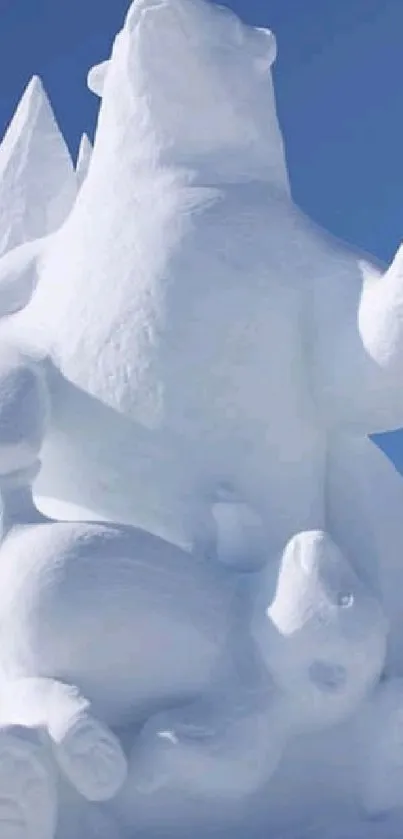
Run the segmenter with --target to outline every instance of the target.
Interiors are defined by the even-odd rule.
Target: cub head
[[[342,721],[357,710],[360,704],[379,679],[385,658],[387,625],[380,603],[357,576],[345,557],[327,533],[319,531],[298,533],[287,545],[281,558],[273,591],[272,583],[266,592],[264,578],[260,583],[253,628],[253,633],[266,665],[295,708],[296,718],[302,727],[325,727]]]

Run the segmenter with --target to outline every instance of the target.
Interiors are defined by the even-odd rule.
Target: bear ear
[[[128,9],[125,20],[124,27],[125,30],[132,31],[136,28],[140,19],[142,13],[154,8],[160,7],[164,5],[163,0],[133,0]]]
[[[88,89],[89,87],[90,91],[101,98],[103,94],[104,85],[107,72],[109,65],[109,59],[91,68],[88,74],[87,79]]]
[[[258,69],[263,73],[267,73],[277,58],[277,41],[276,37],[272,31],[266,28],[255,27],[251,32],[253,38],[255,42],[256,57],[255,62]]]

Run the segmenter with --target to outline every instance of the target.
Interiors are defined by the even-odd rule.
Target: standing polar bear
[[[387,666],[397,673],[402,666],[401,515],[390,541],[378,497],[390,495],[397,511],[403,494],[401,483],[365,435],[397,427],[403,421],[401,289],[401,253],[388,272],[330,238],[302,216],[291,199],[270,71],[276,52],[272,33],[245,27],[228,11],[198,0],[136,0],[114,45],[111,60],[90,73],[90,85],[103,99],[90,169],[69,218],[56,234],[24,252],[14,252],[0,261],[0,283],[20,282],[36,291],[26,308],[1,323],[0,336],[25,350],[27,371],[35,364],[50,402],[50,425],[41,454],[43,465],[37,485],[39,493],[95,510],[96,515],[146,529],[146,575],[152,575],[151,546],[162,542],[164,555],[191,562],[184,550],[200,538],[215,543],[210,498],[217,485],[229,484],[262,521],[266,559],[274,556],[299,533],[329,532],[342,553],[329,541],[306,536],[309,561],[300,566],[298,537],[284,557],[266,643],[267,622],[263,612],[253,622],[253,641],[259,653],[269,650],[264,672],[271,672],[279,696],[289,695],[287,723],[268,714],[247,715],[241,745],[266,745],[274,729],[281,734],[279,746],[270,751],[278,761],[294,711],[292,697],[302,691],[300,710],[312,726],[312,700],[328,726],[351,713],[380,674],[385,630],[373,590],[382,594],[391,625]],[[45,544],[46,523],[38,536],[22,530],[4,540],[2,572],[18,590],[14,559],[28,562],[30,537],[40,544],[34,577],[24,577],[20,606],[5,613],[16,622],[7,667],[13,670],[12,697],[31,695],[30,703],[53,744],[48,681],[27,683],[26,679],[61,679],[57,662],[71,655],[71,669],[64,668],[62,684],[78,684],[77,671],[89,674],[100,658],[88,662],[82,633],[71,649],[61,626],[54,631],[56,653],[46,673],[16,665],[21,649],[38,661],[30,646],[41,629],[42,594],[50,591],[51,617],[63,618],[64,589],[48,569],[71,569],[71,555],[81,558],[81,540],[111,539],[114,552],[123,532],[137,544],[138,532],[83,525],[48,525],[68,548]],[[187,726],[175,709],[168,718],[153,717],[144,729],[142,757],[154,787],[173,775],[206,786],[214,765],[224,787],[234,740],[223,738],[223,763],[186,737]],[[90,734],[101,731],[120,769],[112,780],[120,783],[125,767],[119,744],[104,724],[116,722],[96,692],[105,690],[105,671],[94,689],[77,693]],[[14,836],[30,827],[42,838],[53,833],[54,806],[16,808],[14,790],[1,796]],[[356,597],[328,599],[328,566],[317,559],[330,554],[332,570],[349,556],[364,579]],[[14,730],[5,732],[5,754],[32,753],[41,769],[39,787],[49,803],[54,801],[42,744]],[[88,791],[88,777],[79,773],[56,741],[56,760],[83,793]],[[307,576],[309,582],[291,614],[284,608],[284,592]],[[3,719],[8,726],[25,723],[10,716],[6,702]],[[130,697],[137,698],[138,680],[128,681]],[[88,724],[89,701],[101,710]],[[37,828],[31,820],[35,812],[47,815]],[[78,697],[67,689],[66,709]],[[202,626],[200,653],[211,618]],[[204,671],[194,655],[195,679]],[[99,614],[91,636],[98,644]],[[71,733],[69,712],[62,740]],[[321,608],[329,619],[324,637]],[[18,623],[28,602],[27,623]],[[349,654],[361,662],[363,667],[353,668]],[[120,692],[113,685],[111,703]]]
[[[38,244],[36,258],[1,260],[0,281],[8,283],[8,271],[28,272],[36,290],[28,307],[2,323],[2,332],[44,361],[52,403],[52,424],[43,452],[43,468],[37,487],[39,494],[88,508],[101,517],[140,526],[186,548],[206,525],[209,492],[218,482],[228,481],[262,518],[273,553],[300,529],[326,528],[360,567],[367,563],[372,581],[385,593],[395,640],[403,629],[396,584],[387,585],[389,571],[395,575],[402,536],[400,522],[394,540],[388,543],[380,498],[390,492],[397,508],[403,496],[399,480],[365,435],[397,427],[403,423],[401,293],[401,253],[388,273],[316,228],[291,201],[281,134],[277,121],[270,68],[276,53],[273,34],[245,26],[230,11],[199,0],[136,0],[116,40],[111,59],[90,73],[90,86],[103,97],[89,172],[67,222],[54,236]],[[355,487],[347,504],[344,485]],[[373,483],[374,499],[365,488]],[[403,660],[397,648],[393,661]]]

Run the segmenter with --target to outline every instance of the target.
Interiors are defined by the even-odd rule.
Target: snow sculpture
[[[161,258],[139,284],[132,282],[136,272],[137,244],[143,237],[132,218],[146,220],[146,207],[141,201],[151,202],[153,216],[160,206],[162,214],[145,235],[155,243],[162,236],[167,246],[172,237],[172,248],[183,250],[183,257],[200,249],[217,250],[217,246],[205,240],[205,235],[221,236],[215,223],[215,214],[223,204],[220,191],[203,187],[203,181],[227,184],[228,199],[233,192],[235,201],[247,199],[250,178],[263,177],[262,187],[272,182],[289,192],[280,134],[275,117],[272,85],[267,73],[275,54],[274,39],[270,32],[248,30],[229,14],[206,5],[184,3],[182,13],[190,35],[195,26],[207,28],[205,45],[188,54],[188,41],[170,45],[176,60],[169,60],[172,68],[186,61],[192,62],[188,69],[199,87],[199,112],[197,122],[188,119],[189,101],[174,106],[181,124],[174,124],[173,114],[166,113],[169,131],[176,131],[184,148],[179,148],[176,163],[175,138],[166,137],[161,124],[161,152],[157,156],[161,161],[154,173],[147,162],[150,153],[149,140],[136,131],[149,123],[148,117],[135,112],[140,103],[157,108],[136,90],[137,83],[151,89],[151,78],[146,81],[133,64],[138,50],[136,45],[139,38],[144,39],[144,56],[149,55],[152,40],[163,29],[165,38],[175,30],[175,6],[148,7],[135,4],[119,37],[108,69],[91,169],[67,225],[46,247],[39,264],[40,287],[33,306],[22,313],[19,325],[13,324],[12,331],[20,330],[21,340],[30,341],[32,327],[46,354],[50,354],[56,377],[61,384],[58,372],[74,386],[68,403],[93,425],[92,410],[101,413],[109,444],[96,450],[87,442],[81,451],[81,431],[75,434],[73,416],[68,419],[64,409],[54,411],[54,431],[59,443],[66,438],[69,454],[58,446],[59,458],[53,450],[52,429],[43,454],[43,470],[38,488],[39,493],[73,501],[106,516],[145,527],[186,547],[192,542],[195,519],[203,518],[205,488],[223,478],[236,485],[243,497],[255,496],[260,487],[249,487],[260,452],[257,442],[251,446],[247,462],[238,466],[239,475],[233,475],[234,449],[243,448],[242,440],[263,431],[266,421],[258,407],[256,424],[253,415],[256,408],[246,392],[266,381],[267,372],[260,363],[247,386],[250,365],[264,352],[259,336],[267,332],[267,325],[256,323],[257,339],[249,345],[249,324],[257,305],[261,311],[263,302],[257,282],[250,301],[248,289],[242,288],[243,267],[228,285],[228,300],[220,300],[227,280],[220,289],[214,278],[219,268],[219,263],[211,270],[201,263],[196,272],[191,269],[192,283],[185,283],[186,265],[178,266],[178,285],[167,282],[173,296],[164,302],[165,291],[158,278],[163,270],[165,244],[161,244]],[[68,338],[70,350],[64,342],[61,312],[65,323],[71,319],[71,306],[77,291],[77,283],[82,287],[83,316],[87,310],[85,298],[95,292],[99,303],[103,297],[105,309],[94,314],[97,335],[93,334],[86,321],[76,313],[73,319],[79,329],[81,338],[73,325]],[[57,292],[60,298],[55,307],[53,324],[44,324],[43,299],[58,251],[66,248],[68,236],[74,238],[74,252],[66,254],[65,277],[58,275]],[[164,323],[176,332],[175,346],[180,347],[192,322],[195,346],[190,343],[188,360],[181,372],[168,345],[164,347]],[[142,356],[156,329],[162,340],[158,353],[166,354],[168,380],[164,383],[151,360],[143,365]],[[94,200],[102,209],[102,230],[97,227],[96,236],[101,253],[96,265],[86,265],[86,254],[93,249],[93,227],[84,220],[93,215]],[[122,341],[122,353],[114,339],[104,347],[120,357],[113,377],[116,384],[108,395],[109,368],[116,362],[105,357],[98,346],[114,328],[114,323]],[[112,260],[116,269],[118,255],[114,242],[124,263],[119,266],[119,289],[106,298],[104,282],[98,289],[98,281],[108,274],[107,261]],[[105,457],[110,461],[114,485],[123,465],[134,494],[130,498],[116,486],[116,506],[108,491],[111,475]],[[233,44],[233,68],[230,63],[222,76],[221,88],[217,80],[222,72],[212,72],[220,57],[225,37]],[[100,375],[89,388],[80,373],[88,369],[87,348],[80,344],[86,341],[92,358],[98,357]],[[184,228],[199,218],[203,241],[194,244]],[[154,311],[162,314],[161,331],[151,311],[148,323],[148,302],[136,299],[142,288]],[[178,394],[185,386],[189,405],[180,406],[169,382],[175,380]],[[221,36],[210,57],[208,33],[216,24]],[[258,84],[262,100],[250,110],[253,90]],[[192,155],[196,167],[206,168],[205,175],[191,176]],[[75,487],[68,488],[70,478],[60,462],[56,467],[58,458],[67,465]],[[155,293],[148,297],[147,282],[154,283],[153,274],[156,282]],[[72,372],[79,356],[83,359],[82,371]],[[204,378],[216,365],[216,373],[210,384]],[[57,419],[69,424],[67,439]],[[134,499],[140,484],[143,500],[140,505]],[[208,137],[207,124],[215,127],[218,134]],[[144,309],[144,320],[138,331],[135,323]],[[243,107],[232,106],[235,90]],[[166,154],[173,157],[166,170],[163,161]],[[175,312],[175,300],[180,298],[182,311]],[[63,357],[62,344],[71,358],[70,363]],[[174,90],[166,92],[168,99],[178,97]],[[47,304],[52,310],[54,286]],[[301,514],[297,527],[304,525],[306,516]],[[211,289],[205,283],[206,269],[209,273]],[[210,348],[204,344],[207,331],[210,335]],[[130,395],[136,380],[138,395]],[[195,438],[200,438],[197,455],[194,446]],[[77,484],[79,461],[83,470]],[[204,78],[210,60],[211,75]],[[257,475],[261,483],[263,470],[260,466]],[[89,486],[89,473],[94,476],[94,484]],[[243,183],[237,188],[238,170]],[[243,383],[243,396],[238,387],[238,380]],[[196,510],[187,509],[186,498]],[[88,457],[95,462],[87,469]],[[137,464],[132,476],[130,463]],[[267,145],[272,148],[270,155],[265,154]],[[158,479],[154,481],[153,472],[158,469]],[[154,202],[161,186],[161,198]],[[228,247],[232,235],[228,226]],[[102,243],[110,242],[108,252]],[[187,355],[179,352],[184,363]],[[192,122],[192,136],[187,137]],[[235,319],[228,317],[231,308]],[[171,173],[166,182],[164,172]],[[225,392],[227,378],[230,391]],[[302,413],[310,412],[307,404]],[[226,400],[231,407],[224,410]],[[284,543],[281,537],[277,549]]]
[[[250,575],[251,589],[252,632],[260,662],[273,680],[263,679],[257,665],[253,684],[255,692],[251,703],[249,683],[239,685],[232,698],[213,691],[213,701],[220,706],[215,718],[207,713],[205,705],[170,711],[151,719],[134,750],[132,763],[133,785],[142,789],[145,777],[148,791],[170,781],[180,782],[183,789],[196,789],[201,794],[217,797],[220,793],[238,797],[259,787],[263,780],[267,783],[277,766],[289,739],[302,732],[325,729],[346,720],[354,713],[377,683],[384,663],[386,640],[386,622],[379,603],[361,582],[327,534],[320,532],[306,532],[294,537],[284,551],[279,564],[269,561],[262,572]],[[254,651],[250,646],[246,652],[253,661]],[[243,749],[249,760],[241,759]],[[227,690],[231,683],[226,672]],[[217,723],[221,718],[221,729],[217,729]]]
[[[76,175],[79,187],[81,187],[87,175],[92,154],[92,146],[87,134],[84,133],[81,139],[77,161],[76,168]]]
[[[102,99],[91,169],[66,224],[44,246],[35,267],[39,284],[31,303],[6,326],[24,346],[41,351],[47,358],[53,412],[37,492],[83,506],[99,516],[140,526],[187,548],[206,518],[209,487],[228,481],[261,517],[273,555],[296,533],[304,529],[329,528],[338,544],[358,563],[366,548],[360,493],[349,512],[359,522],[355,542],[343,522],[331,453],[341,440],[400,424],[399,328],[389,330],[390,355],[381,359],[374,342],[388,312],[393,316],[397,269],[381,278],[381,269],[320,231],[305,218],[291,201],[269,67],[275,55],[274,36],[245,27],[230,13],[200,1],[170,0],[159,3],[134,3],[108,63],[90,75]],[[367,461],[378,457],[368,444]],[[225,67],[222,61],[222,44],[227,44]]]
[[[365,435],[402,425],[401,355],[401,251],[388,271],[329,237],[305,218],[292,202],[270,71],[277,50],[272,32],[244,26],[230,11],[199,0],[134,0],[109,60],[89,71],[88,85],[102,101],[89,172],[73,174],[75,202],[61,227],[27,236],[0,259],[0,337],[0,486],[3,503],[0,575],[0,834],[4,839],[74,839],[78,831],[96,839],[113,827],[115,812],[130,830],[137,829],[136,797],[176,786],[195,798],[241,800],[276,778],[292,741],[343,724],[366,706],[386,714],[369,766],[376,767],[398,701],[388,702],[403,663],[401,480]],[[55,522],[36,509],[32,496],[33,479],[38,494],[90,510],[113,523]],[[58,794],[64,783],[74,798],[75,834],[58,819]],[[381,775],[362,768],[364,797],[385,801]],[[386,498],[397,514],[392,536],[379,499]],[[12,132],[1,148],[18,154]],[[384,666],[385,687],[376,686]]]

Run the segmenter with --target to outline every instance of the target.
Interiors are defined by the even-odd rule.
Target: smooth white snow
[[[81,139],[77,161],[76,166],[76,175],[79,187],[81,186],[87,176],[92,154],[92,146],[87,134],[84,133]]]
[[[37,839],[53,839],[57,826],[57,783],[50,759],[35,733],[31,734],[29,729],[3,726],[0,735],[0,786],[1,790],[0,807],[0,828],[2,839],[19,839],[27,836]]]
[[[76,189],[73,166],[68,150],[55,118],[54,114],[40,79],[35,75],[26,88],[13,118],[0,145],[0,256],[15,247],[53,232],[64,222],[74,202]]]
[[[48,392],[42,370],[13,347],[2,344],[0,350],[0,476],[5,476],[30,467],[35,462],[41,448],[49,414],[49,405]]]
[[[20,310],[29,302],[38,280],[39,260],[42,249],[42,239],[35,239],[10,250],[0,259],[0,316],[4,317]]]
[[[105,80],[109,65],[109,61],[105,61],[91,68],[88,74],[88,86],[91,91],[97,96],[102,97]]]
[[[361,787],[362,802],[367,812],[372,815],[384,814],[402,808],[403,760],[403,679],[390,679],[379,686],[363,712],[362,727],[362,746],[365,757],[362,768]]]
[[[305,839],[386,838],[371,817],[386,816],[387,836],[401,835],[402,672],[403,652],[402,480],[366,435],[403,425],[401,251],[389,271],[327,235],[302,215],[291,198],[271,74],[277,46],[272,32],[243,25],[232,12],[199,0],[134,0],[109,60],[90,70],[88,84],[102,100],[93,153],[83,137],[76,174],[39,81],[30,83],[0,150],[0,316],[0,393],[0,839],[119,839],[202,836]],[[49,520],[50,511],[71,521]]]

